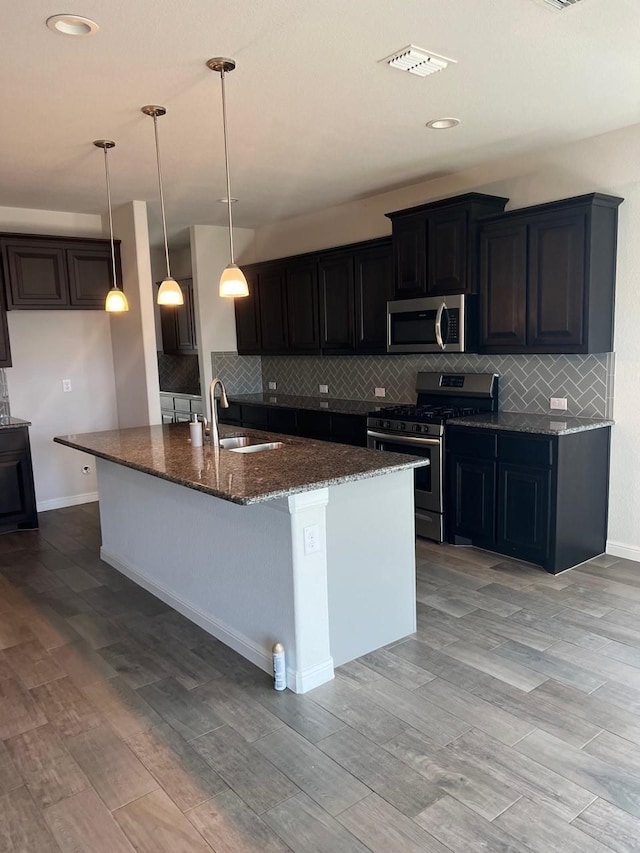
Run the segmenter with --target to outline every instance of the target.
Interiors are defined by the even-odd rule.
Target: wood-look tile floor
[[[418,541],[418,633],[338,669],[335,681],[303,695],[274,693],[269,677],[99,560],[98,506],[93,504],[41,514],[41,531],[0,535],[0,852],[7,853],[244,853],[248,851],[426,853],[595,853],[640,851],[640,564],[604,556],[556,578],[535,567],[506,561],[494,554]]]

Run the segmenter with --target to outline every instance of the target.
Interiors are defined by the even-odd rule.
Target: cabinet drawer
[[[28,446],[28,435],[26,426],[14,429],[4,429],[0,430],[0,453],[11,453],[25,450]]]
[[[552,467],[554,458],[554,441],[553,437],[535,436],[526,436],[514,434],[501,434],[498,438],[498,454],[501,462],[518,464],[523,466],[540,467]]]
[[[494,459],[497,454],[497,435],[494,431],[466,429],[459,428],[447,432],[446,439],[446,445],[448,450],[455,454],[477,458]]]

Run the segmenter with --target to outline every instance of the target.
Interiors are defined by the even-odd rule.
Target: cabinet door
[[[393,235],[392,239],[395,273],[394,298],[399,299],[420,297],[426,294],[427,222],[424,215],[417,215],[393,220]]]
[[[236,323],[237,352],[244,355],[261,353],[261,339],[260,328],[258,276],[255,270],[245,270],[245,276],[247,280],[249,291],[249,296],[235,299],[234,303]]]
[[[449,503],[450,523],[449,536],[453,538],[460,537],[472,540],[474,545],[490,547],[495,541],[496,462],[491,459],[482,459],[451,454],[449,458]]]
[[[387,331],[387,301],[392,297],[393,273],[393,259],[391,243],[357,252],[354,257],[355,281],[356,345],[357,353],[386,353]]]
[[[323,412],[301,409],[297,413],[297,421],[298,431],[301,436],[315,439],[330,440],[331,434],[331,414],[328,412]]]
[[[37,516],[30,455],[28,450],[5,453],[0,453],[0,531],[12,529],[37,527]]]
[[[286,287],[289,353],[320,353],[320,335],[318,317],[318,274],[317,261],[313,261],[290,264],[286,269]]]
[[[480,239],[480,286],[482,318],[482,332],[481,347],[509,352],[526,345],[527,237],[526,224],[492,223],[483,228]]]
[[[353,353],[355,344],[354,289],[354,278],[353,255],[347,252],[321,258],[319,265],[320,308],[321,312],[321,345],[323,353]]]
[[[0,275],[0,368],[11,367],[12,364],[8,328],[6,307],[2,277]]]
[[[74,246],[65,250],[69,281],[69,306],[81,309],[93,308],[104,309],[106,295],[113,285],[112,259],[109,243],[99,247],[93,246]],[[119,268],[119,247],[116,247],[116,264]],[[121,275],[119,275],[119,284],[121,287]]]
[[[3,255],[9,307],[26,308],[68,308],[68,283],[65,252],[59,245],[42,241],[32,244],[25,242],[12,243],[7,241],[4,246]]]
[[[186,279],[180,279],[179,283],[183,293],[184,303],[182,306],[178,306],[176,312],[177,349],[180,354],[193,354],[197,353],[197,342],[193,286],[193,282],[191,278]]]
[[[577,352],[586,350],[585,329],[585,253],[586,215],[583,211],[572,214],[562,213],[533,219],[529,227],[529,246],[528,347],[531,351],[548,352]]]
[[[465,209],[454,208],[435,211],[429,214],[427,222],[427,280],[426,293],[430,296],[465,293],[473,292],[473,282],[468,280],[467,271],[467,250],[468,214]]]
[[[282,353],[287,351],[288,345],[288,334],[286,316],[286,288],[285,277],[283,267],[260,270],[258,274],[260,306],[260,331],[262,343],[262,351],[266,353]]]
[[[550,540],[550,509],[551,471],[507,462],[498,462],[498,510],[497,549],[502,553],[509,554],[517,558],[537,563],[544,563],[548,556]]]

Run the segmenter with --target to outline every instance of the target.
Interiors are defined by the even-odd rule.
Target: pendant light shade
[[[171,276],[170,267],[166,221],[163,190],[157,122],[158,117],[166,115],[166,108],[156,105],[148,105],[141,108],[143,114],[153,117],[159,190],[166,265],[167,274],[158,291],[157,300],[158,305],[175,306],[184,305],[184,298],[178,282]]]
[[[118,286],[113,229],[111,196],[110,187],[110,178],[108,160],[108,150],[115,147],[115,142],[108,140],[95,140],[93,145],[103,149],[104,153],[107,196],[108,211],[109,217],[110,239],[112,266],[112,286],[107,295],[105,301],[105,311],[111,313],[123,313],[129,310],[128,303],[125,294]]]
[[[230,255],[230,262],[222,272],[219,285],[219,296],[224,297],[244,297],[249,295],[248,285],[245,276],[235,262],[234,257],[232,211],[232,198],[231,194],[226,111],[225,82],[225,74],[235,69],[236,65],[234,60],[221,57],[216,57],[207,61],[207,66],[210,70],[219,72],[221,79],[223,125],[227,194],[229,239]]]

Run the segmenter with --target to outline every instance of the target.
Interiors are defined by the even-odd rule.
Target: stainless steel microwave
[[[405,353],[472,352],[477,350],[478,337],[477,332],[477,297],[461,294],[445,296],[391,301],[387,303],[387,353]]]

